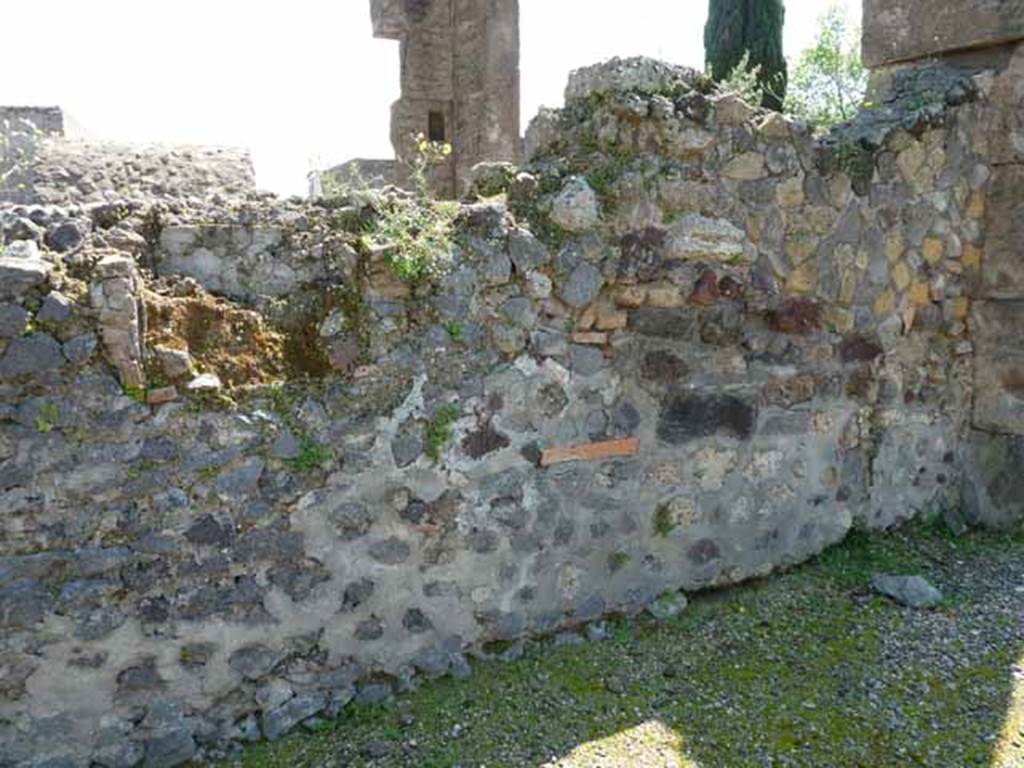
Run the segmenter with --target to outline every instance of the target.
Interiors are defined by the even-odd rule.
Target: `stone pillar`
[[[519,8],[517,0],[370,0],[375,36],[401,41],[401,97],[392,107],[391,139],[399,160],[409,161],[415,149],[411,137],[418,134],[449,143],[454,150],[449,161],[434,170],[430,177],[437,193],[450,198],[469,187],[472,166],[484,161],[517,161],[520,154]]]
[[[96,269],[97,279],[90,287],[91,305],[98,311],[101,333],[107,355],[118,371],[122,386],[127,389],[140,390],[146,386],[143,364],[143,339],[145,331],[145,309],[141,297],[142,282],[132,258],[116,253],[103,257]]]
[[[1019,471],[1024,449],[1024,187],[1024,0],[864,0],[863,57],[878,81],[884,80],[886,71],[913,66],[926,66],[937,61],[977,67],[981,101],[974,113],[978,122],[972,126],[975,148],[988,159],[987,166],[976,169],[970,181],[969,215],[979,223],[983,242],[974,267],[979,271],[971,296],[970,332],[974,348],[973,404],[959,462],[963,475],[963,508],[970,519],[992,525],[1019,525],[1024,519],[1024,478]]]

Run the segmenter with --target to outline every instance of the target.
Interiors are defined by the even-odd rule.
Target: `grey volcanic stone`
[[[385,701],[391,697],[393,693],[393,688],[391,684],[380,682],[370,682],[359,687],[356,699],[359,703],[370,704],[379,703]]]
[[[561,191],[552,202],[551,220],[564,229],[570,232],[581,232],[595,227],[600,223],[601,217],[600,202],[597,195],[585,178],[577,176],[567,180]]]
[[[49,610],[53,600],[51,593],[39,582],[31,580],[22,580],[0,589],[0,628],[19,629],[26,629],[41,621]]]
[[[362,641],[368,641],[380,639],[384,633],[384,627],[382,622],[376,617],[372,617],[357,624],[354,633],[356,639]]]
[[[282,460],[289,460],[297,458],[300,454],[301,450],[301,445],[299,441],[291,430],[284,430],[275,440],[271,448],[271,457]]]
[[[248,680],[257,680],[266,675],[272,670],[279,660],[279,654],[265,645],[257,644],[244,647],[234,652],[229,659],[229,666]]]
[[[403,627],[410,632],[414,634],[419,634],[429,631],[433,628],[433,624],[424,614],[420,609],[416,608],[408,609],[403,618]]]
[[[31,316],[26,310],[16,304],[8,303],[0,303],[0,339],[11,339],[22,335],[26,328]]]
[[[340,537],[344,540],[350,541],[365,535],[377,517],[367,505],[359,502],[345,502],[334,508],[330,513],[330,518],[338,529]]]
[[[396,565],[404,562],[409,558],[411,551],[409,544],[396,537],[390,537],[390,538],[378,541],[371,545],[369,551],[372,558],[381,563],[391,565]]]
[[[569,347],[567,334],[563,332],[547,328],[540,328],[533,333],[531,337],[531,343],[537,354],[542,356],[555,357],[561,356],[567,354]]]
[[[942,593],[920,575],[905,576],[877,573],[872,576],[872,585],[874,589],[898,602],[903,605],[914,608],[927,608],[937,606],[943,599]]]
[[[345,587],[341,609],[342,612],[350,612],[355,610],[361,606],[373,593],[375,589],[375,584],[370,580],[365,578],[358,581],[351,582]]]
[[[219,547],[230,543],[234,536],[233,526],[223,524],[211,515],[207,514],[195,521],[185,532],[185,538],[193,544]]]
[[[42,323],[59,324],[67,321],[71,315],[71,310],[73,303],[69,298],[56,291],[52,291],[46,296],[40,309],[36,316],[36,321]]]
[[[264,736],[271,741],[275,741],[297,726],[302,721],[314,716],[323,710],[327,705],[327,697],[321,693],[310,693],[297,695],[281,706],[264,714],[262,720],[262,728]]]
[[[259,722],[254,714],[249,714],[241,720],[236,723],[232,736],[244,742],[253,743],[260,741],[261,736]]]
[[[12,242],[23,241],[37,243],[42,239],[43,231],[39,225],[30,218],[10,215],[5,212],[2,218],[2,228],[3,242]]]
[[[509,234],[509,255],[516,270],[520,275],[524,275],[531,270],[547,261],[548,255],[546,248],[532,233],[527,230],[517,228],[511,230]]]
[[[443,676],[448,673],[451,664],[450,653],[436,648],[430,648],[423,651],[413,661],[415,668],[430,679],[435,679]]]
[[[129,739],[135,726],[130,720],[112,717],[105,718],[99,731],[96,749],[93,754],[94,761],[100,765],[110,768],[131,768],[139,764],[144,759],[144,746]]]
[[[197,746],[191,729],[184,726],[169,729],[158,735],[145,741],[145,765],[155,768],[173,768],[191,760],[197,752]]]
[[[28,241],[15,241],[0,256],[0,298],[8,298],[17,297],[44,282],[53,270],[53,265],[39,257],[35,244]]]
[[[697,336],[698,325],[693,311],[682,309],[643,308],[630,313],[629,328],[639,334],[658,337],[675,338],[683,340],[694,340]]]
[[[283,563],[276,566],[267,574],[271,583],[280,587],[293,600],[298,602],[307,599],[320,584],[327,582],[330,578],[330,573],[322,564],[315,560],[311,559],[299,564],[289,563]]]
[[[627,400],[617,403],[612,414],[612,423],[615,430],[616,434],[626,436],[634,434],[641,422],[641,416],[639,412],[632,402]]]
[[[497,248],[488,243],[478,242],[483,258],[480,272],[484,282],[491,285],[502,285],[508,283],[511,277],[512,263],[507,253],[502,249]]]
[[[95,352],[98,346],[98,337],[93,333],[89,332],[75,337],[65,343],[62,347],[62,351],[66,359],[74,365],[77,365],[86,362]]]
[[[571,271],[566,280],[560,287],[559,296],[566,304],[578,309],[589,305],[598,295],[605,280],[596,266],[584,261],[578,265]]]
[[[605,362],[604,354],[600,349],[592,346],[574,345],[569,348],[571,368],[576,375],[583,376],[592,376],[601,370]]]
[[[729,435],[743,440],[751,438],[756,425],[756,408],[735,396],[717,395],[686,395],[673,398],[663,408],[659,417],[657,435],[662,441],[675,445],[717,434]]]
[[[117,675],[118,695],[144,694],[161,690],[164,686],[164,682],[161,678],[156,668],[155,659],[147,658],[140,664],[126,668]]]
[[[54,225],[48,230],[45,236],[45,242],[50,249],[59,253],[65,253],[76,250],[81,246],[88,231],[88,223],[84,221],[73,220]]]
[[[407,421],[399,430],[391,442],[391,451],[397,468],[405,468],[417,460],[423,451],[423,436],[422,427],[414,421]]]
[[[32,373],[60,368],[66,362],[61,347],[53,337],[44,333],[36,333],[31,335],[13,340],[0,358],[0,379],[16,377]]]
[[[520,327],[528,329],[532,327],[535,323],[537,318],[537,313],[531,301],[524,297],[514,297],[505,302],[500,308],[500,312],[511,322]]]

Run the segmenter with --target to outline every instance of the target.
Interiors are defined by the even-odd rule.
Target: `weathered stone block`
[[[961,452],[961,463],[964,473],[961,491],[965,514],[970,522],[996,528],[1014,528],[1024,524],[1024,475],[1020,470],[1024,465],[1024,437],[992,434],[980,431],[972,431]]]
[[[694,340],[698,334],[697,316],[695,312],[683,309],[643,308],[630,313],[628,328],[639,334],[648,336],[672,338],[683,340]]]
[[[65,360],[61,347],[50,335],[42,333],[36,333],[28,336],[18,338],[11,342],[0,359],[0,380],[56,369],[62,366]]]
[[[1000,166],[993,171],[986,224],[987,235],[981,263],[982,283],[981,289],[982,295],[988,298],[1024,298],[1024,165]]]
[[[756,426],[757,414],[754,406],[736,397],[716,395],[684,395],[673,398],[663,407],[659,417],[657,436],[664,442],[675,445],[718,434],[746,440],[752,436]]]
[[[865,0],[863,8],[863,60],[870,67],[922,58],[946,52],[997,45],[1024,37],[1024,6],[1016,0]]]
[[[1006,302],[987,301],[974,303],[971,325],[975,343],[974,423],[977,427],[995,432],[1024,434],[1024,336],[1021,331],[1024,327],[1024,301]]]
[[[18,297],[30,289],[39,285],[45,281],[53,268],[53,265],[38,258],[21,258],[8,255],[0,256],[0,298],[9,298]]]
[[[679,219],[669,230],[664,249],[664,258],[696,261],[731,262],[744,258],[744,232],[726,220],[710,218],[696,214],[687,214]]]
[[[257,644],[244,647],[234,652],[229,659],[229,667],[246,679],[254,681],[259,679],[270,673],[280,659],[280,653],[264,645]]]
[[[275,741],[298,725],[302,721],[317,714],[327,706],[327,700],[324,694],[313,693],[296,696],[281,706],[264,714],[262,721],[263,734],[269,741]]]
[[[22,335],[27,327],[31,316],[24,308],[12,303],[0,303],[0,339],[8,339],[17,337]]]

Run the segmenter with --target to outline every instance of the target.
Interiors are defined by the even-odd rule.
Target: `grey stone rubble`
[[[943,599],[942,593],[924,578],[918,575],[908,576],[885,574],[878,573],[872,576],[872,586],[879,592],[906,606],[917,609],[934,607],[940,604]]]
[[[969,524],[1018,525],[1022,519],[1021,284],[1017,242],[1004,221],[1020,204],[1012,166],[992,161],[1024,52],[1002,67],[960,72],[970,99],[940,99],[926,122],[897,119],[853,166],[841,149],[844,133],[820,143],[804,127],[709,92],[684,68],[620,59],[580,74],[565,110],[546,114],[528,165],[486,179],[507,185],[507,197],[464,202],[456,222],[451,267],[434,285],[411,286],[394,277],[384,250],[359,240],[398,191],[298,202],[227,187],[153,199],[93,201],[87,188],[63,187],[66,203],[0,203],[0,224],[12,274],[0,306],[0,766],[172,765],[230,754],[243,744],[337,715],[348,703],[381,701],[429,678],[469,674],[468,657],[510,653],[528,636],[566,643],[601,637],[609,613],[672,615],[685,607],[685,593],[758,577],[816,555],[857,527],[881,528],[958,506]],[[573,446],[587,458],[547,466],[547,451]]]

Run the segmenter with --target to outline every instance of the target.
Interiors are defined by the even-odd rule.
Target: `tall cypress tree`
[[[720,79],[727,77],[748,53],[749,67],[760,66],[759,81],[765,91],[763,106],[777,110],[781,109],[787,81],[787,67],[783,52],[783,31],[785,11],[782,0],[710,0],[709,16],[705,28],[706,69],[713,78]]]

